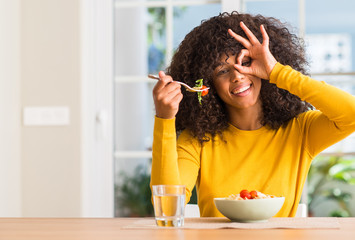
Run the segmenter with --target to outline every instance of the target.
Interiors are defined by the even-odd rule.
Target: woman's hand
[[[167,119],[171,119],[175,117],[177,113],[179,108],[179,104],[183,97],[180,84],[174,83],[172,78],[164,73],[163,71],[160,71],[159,74],[160,79],[153,89],[153,96],[156,112],[156,117]]]
[[[243,22],[239,22],[241,27],[247,36],[248,40],[239,35],[235,33],[229,28],[228,32],[231,36],[243,45],[247,49],[242,49],[237,58],[237,64],[235,64],[235,67],[239,72],[256,76],[260,78],[268,80],[271,72],[277,62],[273,55],[271,53],[269,49],[269,38],[265,29],[261,24],[260,29],[263,38],[263,42],[261,44],[255,36],[247,27]],[[248,66],[242,66],[242,60],[246,57],[251,57],[251,64]]]

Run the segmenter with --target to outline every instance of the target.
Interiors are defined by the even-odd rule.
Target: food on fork
[[[203,96],[207,95],[209,90],[208,91],[209,87],[208,89],[204,84],[201,88],[201,90],[204,90],[201,92],[201,96]]]
[[[200,89],[205,91],[199,92],[197,92],[197,95],[199,103],[202,104],[202,96],[203,96],[207,95],[209,90],[208,89],[204,84],[203,86],[203,79],[200,79],[196,80],[196,83],[194,87],[196,89]]]
[[[200,79],[196,81],[197,84],[193,87],[191,87],[185,83],[184,82],[176,81],[173,82],[180,84],[185,87],[188,92],[200,92],[200,96],[204,96],[208,94],[208,89],[210,88],[203,85],[199,83],[203,81],[203,79]],[[148,74],[148,77],[152,79],[159,80],[160,80],[160,77],[157,76],[152,74]],[[201,102],[200,103],[201,105]]]
[[[272,198],[276,198],[276,196],[274,195],[270,195],[259,192],[255,190],[248,192],[250,191],[243,189],[245,190],[240,191],[240,193],[238,194],[232,194],[226,199],[233,200],[240,200],[257,199],[263,199]]]

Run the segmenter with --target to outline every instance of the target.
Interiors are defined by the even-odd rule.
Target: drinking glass
[[[167,227],[180,227],[184,225],[185,196],[185,185],[153,185],[152,187],[153,193],[153,197],[155,217],[156,222],[158,226]]]

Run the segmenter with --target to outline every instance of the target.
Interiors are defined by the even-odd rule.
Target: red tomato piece
[[[257,197],[257,191],[254,190],[250,192],[251,198],[253,199]]]
[[[244,198],[251,199],[251,195],[248,190],[242,190],[240,193],[240,197],[246,199]]]
[[[204,91],[201,92],[201,96],[203,96],[207,95],[209,91],[205,85],[204,85],[200,88]]]

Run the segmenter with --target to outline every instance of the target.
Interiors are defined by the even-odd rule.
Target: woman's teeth
[[[250,87],[250,85],[243,87],[239,89],[236,89],[234,92],[233,90],[233,94],[238,94],[243,92],[249,89]]]

